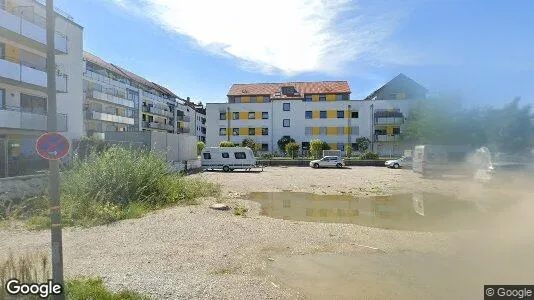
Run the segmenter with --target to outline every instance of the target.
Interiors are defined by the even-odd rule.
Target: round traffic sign
[[[60,134],[56,133],[45,133],[38,138],[36,144],[36,150],[39,155],[45,159],[50,160],[58,160],[62,158],[67,155],[70,149],[70,142],[67,138]]]

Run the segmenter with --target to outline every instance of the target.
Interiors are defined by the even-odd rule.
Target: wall
[[[8,178],[0,178],[0,201],[3,201],[17,199],[23,199],[35,196],[45,192],[46,187],[48,183],[47,176],[43,175],[32,175],[28,176],[24,176]]]

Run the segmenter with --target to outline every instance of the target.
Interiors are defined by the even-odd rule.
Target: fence
[[[35,150],[36,137],[23,137],[19,138],[0,138],[0,178],[36,174],[47,169],[48,167],[48,161],[40,157]]]

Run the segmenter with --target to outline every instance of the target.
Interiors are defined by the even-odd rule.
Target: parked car
[[[392,160],[388,160],[385,162],[385,166],[396,169],[401,168],[411,168],[413,164],[413,158],[408,156],[402,156],[402,157]]]
[[[333,156],[326,156],[319,160],[314,160],[310,162],[310,167],[314,168],[327,167],[332,167],[343,168],[345,165],[345,161],[341,157]]]

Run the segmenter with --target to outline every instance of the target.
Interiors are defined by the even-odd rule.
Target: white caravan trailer
[[[212,170],[217,169],[221,169],[226,172],[235,170],[236,169],[242,169],[249,170],[257,166],[257,162],[251,149],[247,147],[208,147],[203,150],[201,154],[201,165],[203,169],[208,169]]]

